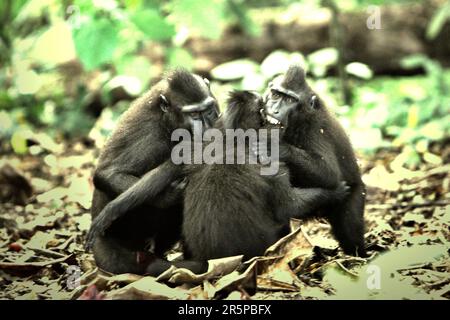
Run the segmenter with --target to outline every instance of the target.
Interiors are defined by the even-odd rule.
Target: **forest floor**
[[[293,221],[293,232],[268,249],[265,256],[241,263],[240,257],[231,257],[212,261],[208,273],[196,275],[181,269],[171,269],[157,279],[128,274],[112,276],[98,270],[91,254],[84,251],[84,238],[91,222],[89,211],[93,188],[91,178],[98,150],[78,142],[65,145],[49,144],[44,148],[37,146],[32,150],[35,156],[2,155],[0,162],[0,186],[2,199],[15,199],[16,204],[0,203],[0,299],[274,299],[450,299],[450,145],[442,143],[433,147],[441,160],[431,163],[424,161],[414,170],[406,169],[407,157],[395,150],[382,150],[371,156],[363,156],[360,161],[364,181],[367,186],[367,200],[365,214],[367,226],[366,240],[370,257],[366,259],[344,255],[330,234],[330,229],[326,221],[317,220],[304,223]],[[168,258],[180,256],[176,249]]]

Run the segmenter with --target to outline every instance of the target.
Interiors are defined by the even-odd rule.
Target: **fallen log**
[[[343,27],[344,62],[358,61],[367,64],[378,74],[403,74],[417,71],[405,71],[400,64],[400,60],[406,56],[414,54],[424,54],[439,61],[445,66],[450,66],[450,22],[446,23],[436,38],[432,40],[426,39],[426,32],[429,22],[436,11],[444,2],[440,0],[432,0],[419,3],[408,3],[385,5],[377,7],[370,7],[366,10],[354,12],[341,12],[339,20]],[[186,46],[196,58],[195,65],[195,71],[206,74],[215,66],[224,62],[240,58],[247,57],[260,62],[270,53],[278,49],[283,49],[289,51],[298,51],[304,54],[308,54],[319,49],[331,46],[330,27],[332,16],[329,9],[323,8],[313,12],[290,12],[288,18],[273,14],[265,18],[263,13],[259,19],[263,26],[261,34],[256,37],[252,37],[236,27],[227,29],[221,38],[217,40],[194,38],[188,40]],[[372,28],[370,20],[379,8],[380,29]]]

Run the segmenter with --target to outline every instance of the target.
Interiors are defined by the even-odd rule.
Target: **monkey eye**
[[[272,90],[271,98],[274,99],[278,99],[282,98],[282,96],[279,92],[274,90],[273,92]]]
[[[313,95],[310,100],[310,107],[312,108],[316,108],[317,104],[317,96],[315,95]]]
[[[203,78],[204,81],[207,86],[210,87],[210,82],[207,78]]]
[[[167,112],[168,110],[169,103],[166,97],[162,94],[160,94],[160,107],[163,112]]]
[[[285,98],[287,103],[294,103],[296,100],[292,97],[287,96],[286,98]]]

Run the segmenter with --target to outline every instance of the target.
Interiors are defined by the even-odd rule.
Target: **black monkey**
[[[95,259],[99,267],[114,273],[130,272],[135,273],[144,273],[150,257],[145,254],[145,247],[150,244],[154,246],[154,253],[159,257],[180,238],[182,218],[182,207],[179,188],[171,185],[175,180],[166,180],[167,185],[159,190],[152,201],[142,202],[116,221],[116,217],[101,214],[105,205],[131,187],[139,184],[143,177],[159,174],[166,176],[164,162],[170,158],[171,150],[175,142],[171,142],[171,135],[174,129],[183,128],[193,130],[211,127],[218,116],[218,105],[209,88],[209,84],[207,80],[183,70],[177,70],[170,73],[145,94],[134,102],[122,116],[115,130],[102,151],[94,176],[95,188],[91,212],[93,220],[88,236],[87,249],[92,246]],[[161,187],[157,184],[153,190]],[[149,184],[148,190],[153,187]]]
[[[343,129],[335,118],[329,112],[322,101],[306,82],[304,70],[299,65],[291,65],[285,74],[274,79],[265,96],[267,117],[270,123],[280,123],[284,128],[283,141],[280,145],[280,160],[286,163],[289,169],[293,186],[305,188],[335,188],[341,180],[347,181],[351,189],[350,196],[341,204],[321,207],[330,222],[334,234],[344,251],[349,254],[365,256],[364,239],[364,217],[365,189],[351,144]]]
[[[308,215],[322,205],[333,205],[342,201],[348,193],[345,183],[338,183],[334,189],[311,188],[307,189],[291,188],[289,172],[286,167],[280,162],[278,172],[272,175],[261,175],[261,164],[228,164],[194,165],[185,167],[188,182],[185,190],[184,201],[183,240],[186,258],[198,261],[206,261],[210,259],[235,255],[244,255],[244,259],[263,254],[266,249],[287,233],[289,220],[292,217],[300,218]],[[279,130],[266,124],[263,114],[264,106],[262,98],[253,92],[232,92],[222,120],[226,137],[229,129],[260,129]],[[250,141],[245,140],[245,147],[249,151]]]
[[[134,186],[105,207],[109,215],[119,216],[123,212],[130,210],[130,205],[147,201],[157,194],[145,184],[154,185],[162,184],[164,189],[168,181],[186,175],[188,181],[185,191],[184,202],[183,241],[185,256],[188,260],[171,263],[162,259],[154,259],[148,266],[146,273],[156,275],[168,268],[172,264],[190,269],[195,272],[205,271],[207,259],[243,254],[247,258],[263,254],[265,249],[286,233],[289,217],[302,217],[317,209],[321,205],[339,203],[347,194],[347,186],[342,182],[334,189],[322,189],[318,188],[304,189],[291,188],[288,170],[282,165],[277,173],[272,176],[262,176],[260,172],[261,164],[206,164],[175,166],[167,160],[165,174],[172,172],[169,178],[163,175],[154,175]],[[261,112],[264,106],[260,97],[251,92],[236,92],[230,98],[227,110],[217,125],[226,134],[226,129],[260,129],[265,121]],[[248,151],[249,142],[245,140],[245,146]]]

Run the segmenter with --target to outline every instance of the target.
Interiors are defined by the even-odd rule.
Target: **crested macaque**
[[[346,197],[348,189],[345,182],[339,182],[334,189],[313,188],[303,189],[291,187],[289,172],[281,162],[278,172],[271,175],[261,175],[261,163],[254,164],[247,162],[243,164],[190,165],[185,168],[188,182],[184,193],[184,219],[182,227],[185,256],[189,260],[200,261],[234,255],[244,255],[244,259],[264,254],[265,250],[288,232],[288,225],[290,218],[307,216],[322,205],[333,205],[340,202]],[[254,92],[233,92],[229,99],[227,109],[222,120],[226,137],[230,129],[257,129],[280,130],[266,123],[264,115],[264,106],[262,98]],[[247,151],[251,148],[250,141],[244,140]]]
[[[134,202],[129,199],[138,198],[137,203],[146,202],[157,194],[145,185],[162,184],[162,189],[167,188],[167,182],[182,177],[187,177],[187,184],[184,193],[184,208],[182,230],[182,240],[186,261],[171,262],[155,257],[148,265],[146,274],[157,275],[173,265],[187,268],[197,273],[206,271],[207,260],[232,255],[244,255],[244,259],[263,254],[265,249],[287,233],[289,218],[307,216],[321,205],[339,203],[347,196],[348,188],[344,182],[338,183],[334,189],[311,188],[307,189],[291,188],[289,174],[286,168],[281,164],[278,172],[269,177],[261,175],[261,163],[229,164],[199,164],[173,165],[168,159],[165,172],[169,177],[162,174],[150,176],[125,192],[105,207],[107,215],[120,216],[122,212],[129,211]],[[249,92],[236,92],[230,96],[227,110],[215,126],[227,134],[227,129],[258,129],[266,127],[265,118],[263,114],[264,105],[260,96]],[[250,148],[249,141],[244,140],[246,151]],[[224,155],[230,150],[225,150]]]
[[[336,119],[332,116],[316,93],[310,88],[305,79],[305,72],[299,65],[291,65],[285,74],[276,78],[271,82],[265,95],[266,111],[267,118],[270,123],[282,125],[284,131],[279,148],[279,159],[288,165],[292,186],[302,188],[334,188],[344,179],[351,189],[350,196],[341,203],[330,206],[326,204],[322,206],[320,211],[328,218],[335,236],[343,250],[347,254],[365,256],[364,237],[364,217],[365,189],[351,144],[345,132]]]
[[[182,203],[180,195],[182,191],[182,184],[175,178],[171,181],[165,170],[164,162],[170,158],[171,150],[176,142],[171,141],[171,134],[173,130],[181,128],[193,130],[207,129],[213,125],[219,114],[218,105],[210,90],[208,80],[180,69],[169,73],[158,83],[141,97],[136,100],[122,116],[115,130],[102,151],[93,178],[95,188],[91,212],[93,221],[88,235],[86,248],[92,248],[97,265],[104,270],[114,273],[129,272],[139,274],[144,273],[152,256],[147,250],[150,245],[155,256],[162,256],[165,251],[178,241],[181,233],[182,213]],[[165,185],[146,185],[147,190],[155,192],[155,197],[148,201],[130,205],[130,210],[120,217],[101,213],[105,206],[126,191],[140,185],[143,179],[155,175],[161,175],[168,178]],[[134,202],[134,196],[129,200]]]

